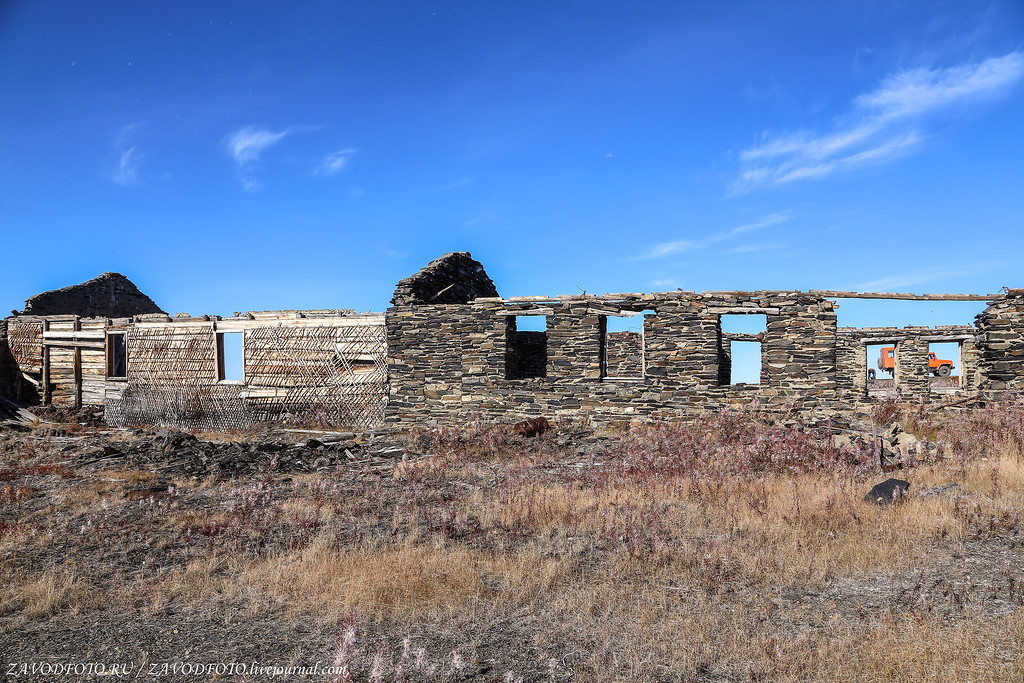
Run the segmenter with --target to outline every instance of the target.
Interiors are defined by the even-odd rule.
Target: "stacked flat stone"
[[[107,272],[91,280],[75,285],[38,294],[28,299],[22,314],[43,316],[58,315],[77,315],[81,317],[130,317],[138,314],[163,313],[153,300],[142,292],[126,277],[118,273]]]
[[[452,252],[432,261],[417,273],[400,281],[394,293],[391,303],[397,306],[419,304],[435,304],[466,303],[480,297],[498,297],[497,290],[479,262],[473,259],[469,252]]]
[[[517,298],[513,302],[487,296],[461,305],[393,305],[387,312],[390,395],[388,418],[391,423],[426,423],[451,420],[455,414],[479,414],[489,419],[514,421],[539,415],[586,420],[597,426],[662,416],[673,416],[690,409],[713,409],[745,405],[754,400],[780,403],[800,399],[809,411],[834,409],[837,396],[835,349],[836,321],[833,302],[800,292],[761,292],[697,293],[677,292],[661,294]],[[720,319],[725,311],[767,315],[768,331],[763,338],[764,371],[760,385],[730,385],[719,378],[723,344]],[[603,316],[653,310],[644,321],[644,372],[633,379],[613,377],[602,364]],[[521,333],[515,329],[515,317],[523,315],[546,315],[546,335],[531,338],[548,342],[545,376],[525,377],[513,366],[523,358]]]
[[[977,318],[979,364],[983,367],[981,388],[999,391],[1024,391],[1024,290],[1011,289],[1003,299],[992,303]]]

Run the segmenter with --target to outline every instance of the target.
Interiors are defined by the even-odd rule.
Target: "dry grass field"
[[[144,673],[177,663],[255,662],[281,666],[335,667],[331,675],[294,673],[280,680],[379,681],[806,681],[1024,681],[1024,535],[1024,403],[942,414],[920,411],[899,416],[907,428],[938,443],[935,456],[894,474],[911,482],[910,495],[886,508],[862,500],[870,487],[886,478],[868,451],[838,450],[830,433],[776,425],[755,410],[709,414],[695,424],[649,424],[608,439],[585,438],[569,424],[532,440],[509,434],[506,427],[467,423],[402,436],[411,455],[384,468],[353,465],[305,475],[266,472],[257,477],[174,477],[166,493],[130,494],[161,476],[157,471],[74,466],[76,443],[54,425],[0,434],[0,648],[4,663],[78,661],[129,662]],[[171,680],[272,680],[265,672],[185,673],[183,668]]]

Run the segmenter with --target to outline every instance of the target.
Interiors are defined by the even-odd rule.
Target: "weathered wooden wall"
[[[138,321],[129,328],[127,341],[128,377],[123,391],[107,397],[108,420],[114,424],[155,423],[192,429],[242,429],[257,422],[286,419],[358,428],[373,427],[383,422],[387,393],[385,334],[382,315],[353,316],[296,312],[262,313],[233,318],[181,318]],[[218,335],[237,332],[243,336],[244,382],[226,381],[221,378]]]

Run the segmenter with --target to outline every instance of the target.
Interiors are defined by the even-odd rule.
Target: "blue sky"
[[[503,295],[771,288],[983,292],[1024,285],[1024,198],[1024,6],[1019,2],[389,2],[64,2],[9,0],[0,5],[0,212],[4,264],[2,311],[20,307],[27,296],[118,270],[170,312],[212,313],[281,308],[385,309],[396,282],[446,251],[467,250],[482,261]],[[978,306],[918,305],[911,320],[901,310],[843,302],[843,324],[970,322]]]

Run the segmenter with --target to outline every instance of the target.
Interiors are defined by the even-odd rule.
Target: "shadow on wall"
[[[23,402],[24,398],[19,391],[21,381],[19,368],[10,350],[7,339],[7,324],[6,320],[0,320],[0,394],[10,399]]]

